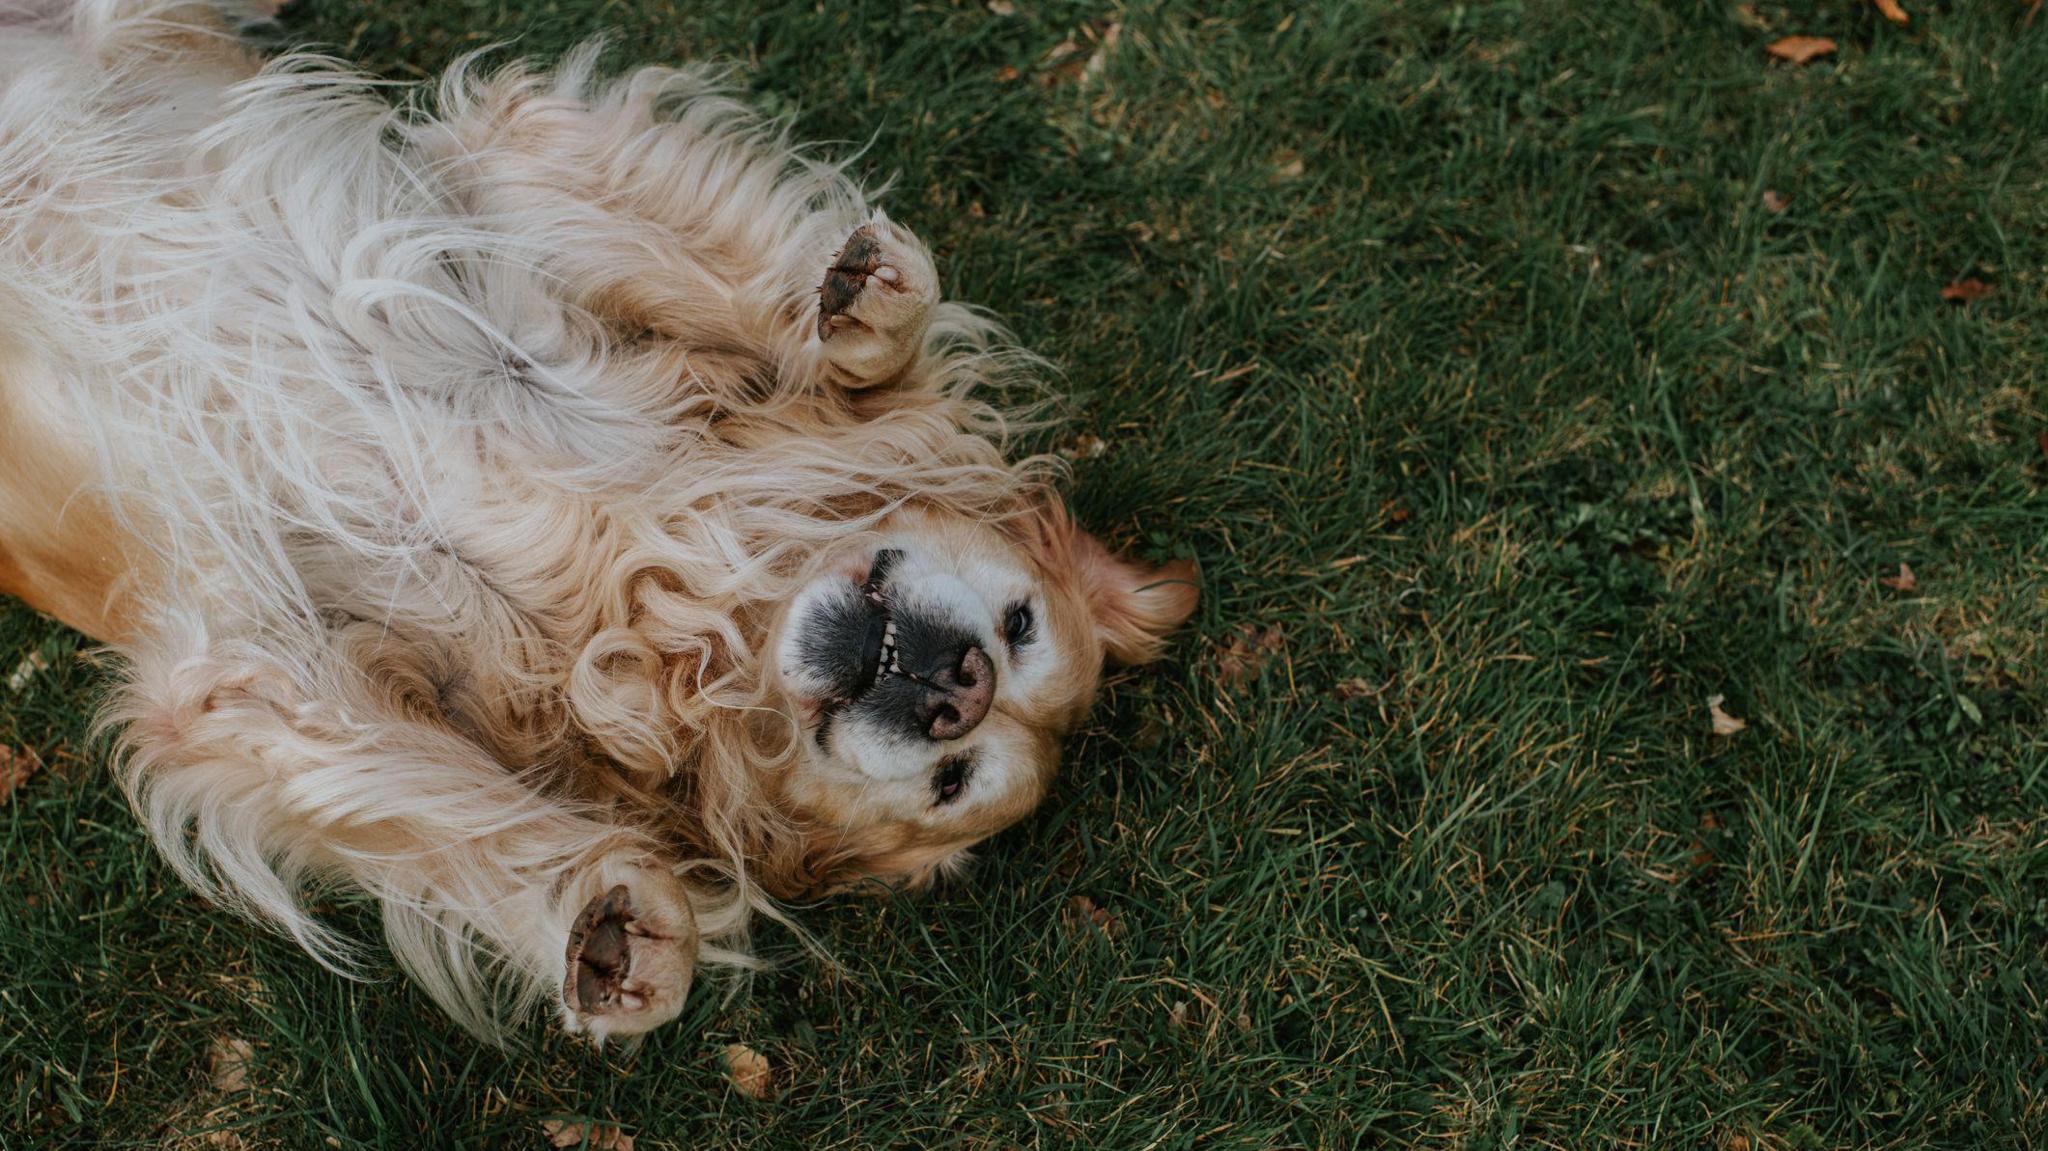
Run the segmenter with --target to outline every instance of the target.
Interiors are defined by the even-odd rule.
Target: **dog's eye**
[[[1007,644],[1014,648],[1030,639],[1034,630],[1035,618],[1029,604],[1019,603],[1010,606],[1006,613],[1004,624],[1004,638]]]
[[[950,804],[962,791],[970,771],[970,761],[964,756],[951,758],[941,763],[933,778],[933,784],[937,805]]]

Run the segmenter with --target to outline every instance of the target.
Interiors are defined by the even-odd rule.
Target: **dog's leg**
[[[879,213],[852,231],[824,273],[818,292],[816,325],[822,360],[837,383],[850,387],[865,387],[902,378],[922,349],[940,298],[936,269],[926,248],[917,238]]]
[[[603,1037],[637,1035],[675,1017],[683,1005],[699,947],[690,893],[649,838],[508,772],[470,741],[431,721],[423,701],[399,699],[337,658],[281,658],[250,645],[189,640],[140,645],[131,652],[130,677],[111,717],[126,724],[123,782],[165,856],[201,892],[282,927],[330,965],[347,967],[346,948],[303,910],[298,896],[308,882],[342,880],[377,897],[394,955],[452,1015],[481,1034],[496,1031],[507,1007],[549,1000],[570,1029]],[[513,1002],[491,1001],[509,983]]]
[[[937,273],[928,249],[910,231],[869,209],[853,185],[832,166],[797,161],[788,145],[698,73],[645,68],[605,92],[594,78],[594,56],[573,56],[550,84],[516,72],[467,82],[445,105],[445,119],[415,135],[416,145],[442,162],[445,176],[479,217],[497,220],[518,234],[571,237],[546,256],[550,271],[584,304],[625,332],[651,331],[700,352],[740,355],[767,366],[780,384],[800,388],[826,383],[857,389],[892,382],[915,388],[929,382],[916,366],[937,315],[962,333],[985,328],[964,309],[941,303]]]

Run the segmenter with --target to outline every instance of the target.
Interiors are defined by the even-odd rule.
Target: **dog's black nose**
[[[918,725],[934,740],[952,740],[962,738],[976,728],[988,714],[995,696],[996,672],[993,663],[978,645],[969,644],[951,651],[917,680],[919,691],[915,703]]]

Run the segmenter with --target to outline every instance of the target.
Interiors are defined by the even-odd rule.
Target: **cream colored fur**
[[[87,0],[0,11],[0,330],[39,365],[9,387],[50,389],[94,419],[60,431],[98,463],[88,495],[108,502],[150,584],[118,630],[126,670],[107,719],[122,735],[124,781],[166,858],[199,890],[284,929],[331,966],[353,971],[354,951],[305,909],[308,886],[339,881],[375,896],[395,955],[453,1015],[487,1034],[518,1004],[561,1000],[563,938],[579,908],[615,881],[632,883],[636,902],[694,919],[708,961],[739,962],[747,913],[764,904],[747,882],[743,841],[764,818],[758,782],[788,759],[796,731],[759,667],[760,630],[813,572],[820,548],[862,531],[905,500],[982,519],[1016,512],[1038,477],[1005,462],[992,439],[1004,418],[970,393],[1020,361],[990,322],[938,296],[924,249],[871,208],[839,168],[806,156],[722,94],[711,72],[652,68],[600,82],[588,49],[546,74],[458,65],[434,90],[395,93],[333,61],[294,55],[258,67],[210,7],[167,0]],[[862,223],[885,236],[904,282],[857,305],[858,338],[819,339],[815,292],[836,248]],[[702,853],[681,858],[650,816],[681,763]],[[641,1030],[674,1014],[676,999],[632,1018],[569,1019],[596,1032]],[[684,986],[697,951],[674,938],[648,970]]]

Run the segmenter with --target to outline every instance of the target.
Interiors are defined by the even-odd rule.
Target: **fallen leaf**
[[[1098,48],[1091,55],[1083,71],[1083,81],[1092,81],[1099,77],[1105,68],[1108,58],[1116,49],[1121,37],[1121,23],[1113,21],[1100,28]]]
[[[1108,20],[1094,20],[1081,30],[1087,39],[1094,42],[1094,49],[1083,59],[1080,54],[1084,45],[1073,36],[1066,37],[1047,52],[1040,64],[1045,69],[1038,77],[1038,83],[1048,88],[1071,83],[1092,83],[1105,68],[1109,55],[1115,51],[1121,39],[1121,23]]]
[[[731,1044],[724,1048],[722,1054],[728,1079],[741,1094],[756,1100],[767,1100],[773,1096],[775,1089],[774,1071],[768,1059],[745,1044]]]
[[[1755,30],[1768,30],[1768,23],[1758,12],[1755,4],[1743,3],[1735,6],[1733,11],[1736,21],[1745,27]]]
[[[1274,157],[1272,170],[1268,183],[1283,183],[1298,179],[1305,173],[1305,161],[1299,154],[1290,150],[1280,152]]]
[[[1915,574],[1908,564],[1900,562],[1897,576],[1880,577],[1878,582],[1885,586],[1901,592],[1910,593],[1917,590],[1917,580]]]
[[[1333,692],[1340,701],[1349,701],[1378,694],[1377,690],[1363,677],[1353,677],[1337,684]]]
[[[25,784],[41,767],[41,760],[28,750],[0,746],[0,804],[9,801],[15,792]]]
[[[1747,722],[1726,713],[1721,706],[1725,700],[1725,696],[1717,694],[1708,698],[1707,702],[1710,713],[1712,733],[1718,736],[1731,736],[1747,728]]]
[[[1767,46],[1768,54],[1796,65],[1803,65],[1819,57],[1833,53],[1836,49],[1836,43],[1827,37],[1787,36]]]
[[[213,1090],[223,1093],[239,1092],[247,1089],[249,1065],[255,1051],[248,1041],[232,1037],[215,1037],[210,1044],[208,1054],[209,1075]]]
[[[634,1139],[614,1125],[583,1121],[548,1120],[541,1122],[541,1129],[551,1146],[558,1149],[586,1148],[590,1151],[633,1151]]]
[[[1950,283],[1942,289],[1940,295],[1944,301],[1968,303],[1984,299],[1994,294],[1995,286],[1974,277],[1970,277]]]
[[[1018,79],[1021,73],[1015,66],[1004,66],[996,71],[993,78],[1000,83],[1006,83]]]
[[[35,675],[47,669],[49,665],[46,658],[38,651],[31,653],[23,659],[10,674],[7,681],[8,691],[15,693],[20,692]]]
[[[1791,201],[1774,190],[1766,189],[1762,194],[1762,203],[1767,210],[1774,214],[1781,214],[1789,208]]]
[[[1079,460],[1100,458],[1108,452],[1109,444],[1100,437],[1092,434],[1081,434],[1069,446],[1059,449],[1059,454],[1070,460]]]
[[[992,14],[1005,17],[1014,15],[1016,10],[1014,3],[1009,0],[987,0],[986,7]]]
[[[1885,18],[1895,24],[1903,26],[1910,22],[1910,18],[1907,12],[1898,4],[1897,0],[1873,0],[1874,5]]]
[[[1285,649],[1285,635],[1278,626],[1261,629],[1246,624],[1239,627],[1229,646],[1218,658],[1218,680],[1225,687],[1234,690],[1257,676],[1271,658]]]
[[[1099,906],[1087,895],[1076,895],[1069,898],[1063,913],[1063,917],[1070,931],[1091,927],[1112,941],[1121,938],[1126,934],[1124,924],[1118,916]]]

